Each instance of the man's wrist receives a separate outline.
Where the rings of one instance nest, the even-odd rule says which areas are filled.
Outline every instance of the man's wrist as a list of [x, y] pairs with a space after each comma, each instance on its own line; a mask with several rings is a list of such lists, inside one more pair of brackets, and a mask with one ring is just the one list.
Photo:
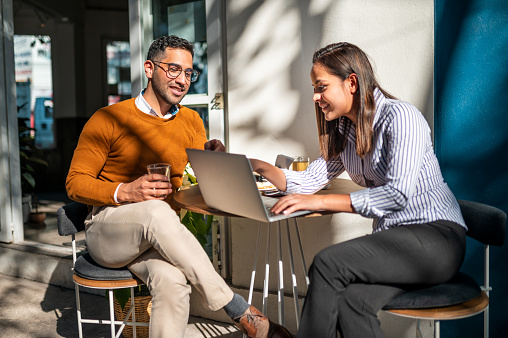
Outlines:
[[115, 203], [120, 204], [120, 202], [118, 200], [118, 193], [121, 185], [122, 187], [123, 183], [120, 183], [117, 187], [114, 194], [114, 199]]

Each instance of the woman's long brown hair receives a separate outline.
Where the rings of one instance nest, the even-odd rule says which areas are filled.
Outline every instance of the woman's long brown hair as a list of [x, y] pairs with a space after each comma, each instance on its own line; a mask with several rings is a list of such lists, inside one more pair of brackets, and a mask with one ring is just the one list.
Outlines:
[[[386, 97], [396, 99], [394, 97], [382, 89], [377, 82], [372, 67], [366, 54], [358, 46], [345, 42], [331, 44], [315, 52], [313, 58], [313, 65], [319, 64], [327, 69], [329, 73], [338, 77], [344, 80], [354, 73], [357, 77], [358, 87], [353, 100], [353, 109], [355, 109], [357, 118], [355, 127], [356, 129], [356, 152], [360, 157], [364, 157], [370, 150], [372, 146], [373, 132], [373, 124], [375, 112], [374, 90], [377, 86]], [[352, 121], [345, 117], [330, 121], [325, 120], [323, 112], [317, 103], [315, 105], [320, 147], [321, 154], [326, 161], [340, 154], [344, 150], [347, 139], [347, 130], [353, 127]], [[345, 129], [343, 133], [339, 133], [338, 127], [340, 119], [345, 119]]]

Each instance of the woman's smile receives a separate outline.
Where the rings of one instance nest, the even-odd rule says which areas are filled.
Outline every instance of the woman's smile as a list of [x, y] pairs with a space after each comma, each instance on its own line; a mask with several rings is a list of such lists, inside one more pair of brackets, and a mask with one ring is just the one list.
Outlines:
[[323, 111], [326, 110], [329, 106], [329, 104], [319, 104], [319, 106]]
[[318, 63], [313, 66], [311, 72], [311, 79], [314, 89], [313, 101], [318, 104], [327, 121], [331, 121], [343, 116], [350, 118], [354, 122], [355, 120], [352, 108], [353, 104], [353, 99], [356, 87], [349, 77], [344, 80], [337, 76], [330, 73], [326, 67]]

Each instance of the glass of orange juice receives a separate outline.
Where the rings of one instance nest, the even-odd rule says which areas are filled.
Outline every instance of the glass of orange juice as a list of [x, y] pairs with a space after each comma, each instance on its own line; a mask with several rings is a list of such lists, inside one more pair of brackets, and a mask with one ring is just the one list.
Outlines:
[[309, 157], [303, 156], [295, 156], [292, 165], [292, 170], [295, 171], [302, 171], [306, 170], [310, 162]]

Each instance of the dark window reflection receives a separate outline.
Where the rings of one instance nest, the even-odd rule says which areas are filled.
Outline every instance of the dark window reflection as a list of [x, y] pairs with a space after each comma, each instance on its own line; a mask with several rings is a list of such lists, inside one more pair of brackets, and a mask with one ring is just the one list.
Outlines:
[[197, 81], [191, 84], [189, 94], [208, 94], [207, 44], [206, 27], [206, 7], [205, 0], [192, 1], [172, 0], [152, 0], [153, 24], [153, 40], [164, 35], [175, 35], [186, 39], [194, 44], [195, 53], [193, 63], [193, 67], [201, 73]]

